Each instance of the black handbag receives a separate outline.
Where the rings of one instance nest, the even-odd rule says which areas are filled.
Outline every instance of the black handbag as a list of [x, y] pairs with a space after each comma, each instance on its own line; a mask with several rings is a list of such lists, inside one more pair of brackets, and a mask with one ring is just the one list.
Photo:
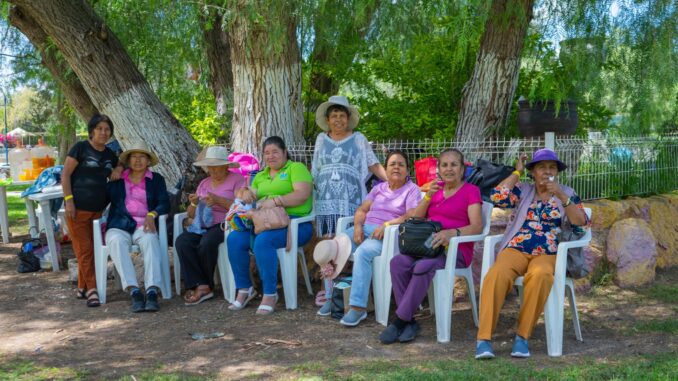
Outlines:
[[349, 291], [352, 283], [352, 276], [343, 276], [345, 277], [336, 278], [333, 282], [333, 286], [331, 298], [331, 317], [335, 319], [343, 319], [344, 313], [347, 309], [349, 301], [343, 297], [348, 295], [345, 291], [348, 287]]
[[445, 253], [445, 247], [441, 245], [436, 248], [432, 247], [433, 234], [443, 230], [441, 223], [434, 221], [427, 220], [422, 218], [413, 217], [408, 219], [398, 227], [399, 233], [398, 241], [400, 252], [409, 256], [416, 258], [435, 258]]
[[496, 164], [484, 159], [478, 159], [477, 164], [465, 180], [468, 183], [478, 186], [482, 197], [484, 201], [489, 201], [491, 191], [502, 181], [512, 174], [511, 173], [516, 169], [510, 166], [506, 166], [501, 164]]
[[31, 238], [30, 239], [26, 239], [22, 241], [21, 250], [17, 254], [19, 261], [17, 269], [18, 273], [22, 273], [35, 272], [41, 269], [39, 257], [38, 259], [33, 252], [33, 251], [40, 248], [45, 245], [40, 238]]

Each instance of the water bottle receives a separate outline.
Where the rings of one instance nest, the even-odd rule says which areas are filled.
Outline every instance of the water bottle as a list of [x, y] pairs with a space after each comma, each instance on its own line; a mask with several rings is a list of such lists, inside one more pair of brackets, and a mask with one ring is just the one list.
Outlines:
[[425, 242], [424, 241], [424, 246], [430, 249], [431, 247], [432, 249], [432, 244], [434, 236], [433, 234], [433, 232]]

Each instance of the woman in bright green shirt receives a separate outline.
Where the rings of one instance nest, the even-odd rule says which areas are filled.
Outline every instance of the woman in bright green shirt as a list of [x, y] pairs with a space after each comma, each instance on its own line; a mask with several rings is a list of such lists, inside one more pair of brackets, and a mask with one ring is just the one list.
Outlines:
[[[302, 217], [311, 213], [313, 204], [312, 195], [313, 181], [310, 173], [304, 164], [289, 160], [285, 143], [281, 137], [273, 136], [264, 141], [263, 150], [266, 167], [255, 176], [251, 188], [242, 188], [236, 196], [247, 203], [257, 201], [258, 208], [271, 208], [277, 206], [284, 206], [290, 218]], [[287, 241], [287, 228], [264, 231], [256, 235], [251, 231], [233, 231], [229, 233], [227, 241], [229, 260], [233, 270], [236, 286], [238, 290], [236, 301], [228, 307], [232, 310], [241, 310], [256, 295], [249, 275], [249, 250], [253, 249], [259, 273], [262, 280], [264, 295], [261, 303], [257, 310], [256, 314], [271, 314], [277, 301], [278, 265], [277, 249], [286, 247]], [[299, 224], [298, 240], [300, 247], [310, 240], [312, 233], [312, 226], [310, 222]]]

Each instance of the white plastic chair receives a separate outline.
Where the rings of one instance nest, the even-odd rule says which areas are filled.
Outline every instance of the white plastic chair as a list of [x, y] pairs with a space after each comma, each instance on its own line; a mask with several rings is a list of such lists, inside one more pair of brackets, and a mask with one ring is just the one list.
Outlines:
[[456, 268], [458, 244], [468, 242], [482, 242], [489, 233], [493, 204], [487, 202], [483, 202], [482, 209], [482, 217], [483, 229], [480, 234], [454, 237], [450, 240], [447, 254], [446, 265], [444, 269], [437, 270], [429, 291], [428, 297], [430, 310], [436, 317], [437, 342], [446, 343], [450, 341], [451, 331], [451, 322], [453, 299], [453, 293], [456, 277], [463, 277], [467, 285], [468, 293], [472, 308], [472, 313], [475, 325], [478, 326], [478, 309], [475, 294], [472, 268], [472, 264], [465, 268]]
[[[558, 357], [562, 355], [564, 316], [564, 296], [566, 292], [569, 299], [576, 339], [583, 342], [574, 291], [574, 283], [572, 279], [566, 276], [567, 253], [569, 249], [589, 246], [591, 238], [591, 229], [589, 228], [584, 236], [580, 240], [559, 243], [554, 274], [554, 282], [544, 308], [544, 315], [548, 355], [552, 357]], [[481, 287], [487, 273], [494, 263], [496, 255], [495, 250], [496, 245], [502, 241], [503, 235], [493, 235], [485, 238], [481, 277]], [[522, 296], [523, 276], [517, 278], [514, 284], [519, 290], [519, 294], [522, 302]], [[587, 215], [591, 219], [591, 208], [584, 208]]]
[[[310, 279], [303, 248], [298, 246], [298, 227], [300, 223], [311, 222], [315, 217], [313, 212], [307, 216], [291, 220], [290, 226], [292, 239], [289, 252], [284, 248], [278, 249], [277, 253], [280, 264], [284, 291], [286, 308], [289, 309], [296, 309], [298, 305], [297, 298], [297, 256], [300, 260], [305, 282], [309, 295], [313, 295]], [[234, 277], [230, 262], [228, 257], [227, 239], [230, 229], [224, 232], [224, 242], [219, 247], [219, 253], [217, 263], [220, 279], [224, 292], [224, 298], [230, 302], [234, 302], [236, 297], [236, 290]], [[180, 290], [180, 282], [181, 276], [180, 263], [175, 248], [174, 253], [174, 262], [175, 286], [178, 294]], [[175, 214], [174, 231], [174, 239], [183, 232], [183, 221], [186, 217], [186, 213]]]
[[[375, 311], [375, 320], [379, 323], [385, 326], [388, 324], [388, 314], [390, 303], [390, 294], [392, 286], [391, 281], [389, 265], [394, 251], [391, 247], [397, 246], [398, 230], [398, 225], [390, 225], [384, 232], [383, 244], [381, 254], [382, 255], [374, 257], [372, 265], [373, 269], [372, 281]], [[345, 233], [349, 226], [353, 222], [354, 216], [338, 218], [336, 234]]]
[[[95, 270], [97, 286], [100, 302], [102, 304], [106, 303], [107, 273], [108, 258], [110, 254], [108, 247], [103, 244], [103, 239], [100, 219], [93, 220], [93, 232], [94, 250]], [[158, 231], [162, 255], [161, 256], [162, 283], [159, 288], [164, 299], [169, 299], [172, 297], [168, 250], [167, 233], [166, 220], [168, 215], [160, 215], [159, 221]], [[114, 265], [116, 276], [116, 283], [120, 289], [122, 288], [119, 275]], [[139, 252], [139, 245], [131, 245], [129, 253]]]

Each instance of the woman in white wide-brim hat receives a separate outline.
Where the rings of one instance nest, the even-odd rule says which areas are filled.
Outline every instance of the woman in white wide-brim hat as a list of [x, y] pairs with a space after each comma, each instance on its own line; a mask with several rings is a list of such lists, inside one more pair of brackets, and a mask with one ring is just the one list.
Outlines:
[[227, 148], [219, 146], [210, 146], [204, 152], [193, 165], [204, 169], [210, 175], [200, 182], [195, 193], [188, 195], [189, 203], [187, 210], [188, 217], [186, 221], [187, 230], [177, 237], [175, 245], [181, 265], [186, 293], [184, 297], [185, 305], [195, 305], [213, 297], [214, 279], [214, 273], [218, 256], [218, 247], [224, 240], [223, 230], [219, 227], [235, 198], [235, 192], [246, 185], [245, 179], [241, 174], [229, 172], [228, 168], [240, 166], [228, 160], [229, 153]]
[[345, 96], [336, 95], [330, 97], [328, 101], [321, 104], [316, 111], [316, 122], [323, 131], [316, 139], [312, 166], [312, 173], [317, 193], [315, 204], [316, 222], [316, 230], [319, 236], [334, 236], [338, 218], [353, 215], [366, 196], [365, 183], [372, 173], [382, 180], [386, 181], [386, 173], [373, 151], [366, 137], [359, 132], [353, 132], [360, 119], [358, 109], [350, 104]]
[[[153, 172], [148, 168], [158, 163], [158, 158], [143, 141], [137, 141], [132, 147], [121, 154], [119, 160], [128, 168], [122, 171], [121, 179], [107, 183], [107, 195], [111, 202], [106, 227], [106, 243], [109, 248], [112, 259], [120, 275], [123, 288], [130, 293], [133, 312], [149, 311], [154, 312], [159, 309], [158, 298], [158, 291], [162, 282], [161, 272], [161, 256], [166, 254], [162, 253], [157, 228], [157, 217], [170, 211], [169, 198], [164, 178], [159, 173]], [[144, 258], [144, 278], [145, 294], [139, 287], [135, 268], [128, 251], [132, 244], [138, 245]]]

